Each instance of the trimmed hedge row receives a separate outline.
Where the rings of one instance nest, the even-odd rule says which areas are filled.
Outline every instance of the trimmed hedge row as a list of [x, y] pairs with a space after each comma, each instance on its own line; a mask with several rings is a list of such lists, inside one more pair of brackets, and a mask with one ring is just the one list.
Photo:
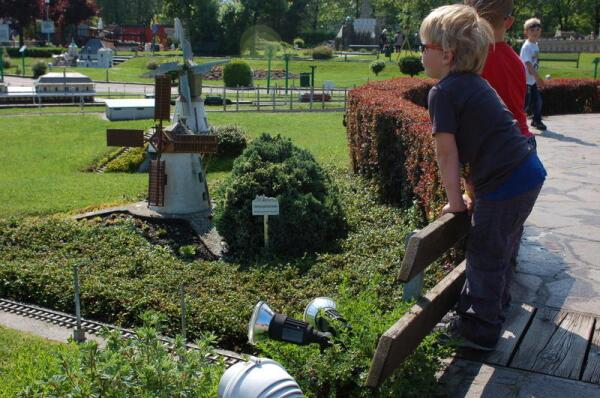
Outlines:
[[[58, 47], [41, 47], [39, 48], [34, 47], [26, 49], [25, 54], [27, 57], [42, 58], [50, 58], [54, 55], [59, 55], [66, 51], [65, 49]], [[21, 58], [21, 53], [19, 52], [19, 48], [5, 48], [9, 56], [14, 58], [17, 57]]]
[[[435, 81], [429, 80], [406, 78], [398, 78], [389, 80], [373, 82], [352, 90], [349, 94], [348, 108], [345, 120], [352, 166], [355, 172], [374, 180], [383, 199], [387, 202], [407, 208], [415, 202], [427, 220], [435, 218], [444, 203], [445, 198], [437, 168], [434, 145], [427, 108], [427, 95]], [[555, 79], [547, 82], [542, 92], [544, 102], [543, 113], [547, 115], [600, 112], [600, 82], [589, 79]]]

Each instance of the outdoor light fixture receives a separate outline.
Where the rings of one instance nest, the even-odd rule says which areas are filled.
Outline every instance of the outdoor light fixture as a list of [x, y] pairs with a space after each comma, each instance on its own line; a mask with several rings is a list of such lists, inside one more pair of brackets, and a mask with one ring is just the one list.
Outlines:
[[223, 374], [218, 387], [218, 398], [303, 398], [304, 396], [298, 384], [279, 363], [271, 359], [251, 357], [247, 361], [239, 362], [231, 367]]
[[248, 333], [248, 339], [251, 344], [255, 344], [259, 341], [264, 340], [268, 338], [300, 345], [307, 345], [313, 343], [317, 343], [323, 348], [331, 345], [331, 333], [317, 330], [305, 322], [291, 318], [283, 314], [276, 313], [263, 301], [259, 301], [255, 307], [249, 324]]
[[312, 300], [305, 309], [303, 319], [312, 327], [322, 332], [330, 332], [333, 336], [337, 334], [336, 328], [340, 327], [349, 329], [350, 328], [347, 322], [337, 310], [335, 301], [333, 299], [326, 297], [319, 297]]

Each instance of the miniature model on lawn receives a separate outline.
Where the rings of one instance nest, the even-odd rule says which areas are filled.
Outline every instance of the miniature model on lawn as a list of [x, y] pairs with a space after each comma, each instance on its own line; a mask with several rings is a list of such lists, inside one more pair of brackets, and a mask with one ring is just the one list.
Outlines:
[[[219, 61], [197, 65], [193, 62], [191, 46], [179, 19], [175, 19], [176, 33], [183, 51], [183, 63], [171, 62], [160, 65], [151, 75], [155, 77], [155, 106], [154, 117], [156, 124], [147, 134], [141, 130], [107, 129], [107, 146], [143, 147], [147, 142], [151, 148], [149, 155], [155, 154], [150, 161], [148, 196], [148, 201], [123, 207], [81, 216], [80, 218], [103, 215], [113, 212], [126, 212], [146, 218], [167, 219], [183, 219], [188, 221], [199, 236], [212, 233], [213, 229], [209, 219], [211, 215], [211, 206], [202, 155], [217, 152], [217, 136], [209, 134], [209, 127], [201, 96], [201, 76], [215, 66], [229, 61]], [[174, 115], [170, 118], [171, 92], [171, 76], [175, 72], [179, 78], [179, 94]], [[171, 120], [172, 126], [163, 127], [163, 120]], [[218, 247], [212, 250], [213, 254], [220, 255]]]

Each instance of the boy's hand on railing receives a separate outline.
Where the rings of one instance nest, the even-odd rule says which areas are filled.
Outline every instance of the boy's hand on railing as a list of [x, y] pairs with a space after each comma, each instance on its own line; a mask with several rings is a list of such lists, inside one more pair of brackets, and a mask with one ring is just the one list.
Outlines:
[[464, 195], [463, 193], [463, 200], [466, 207], [466, 212], [467, 210], [468, 214], [471, 214], [473, 210], [473, 200], [471, 196], [469, 194], [465, 193]]
[[459, 213], [467, 211], [467, 207], [464, 202], [462, 203], [454, 204], [448, 203], [444, 206], [442, 210], [442, 214], [453, 213]]

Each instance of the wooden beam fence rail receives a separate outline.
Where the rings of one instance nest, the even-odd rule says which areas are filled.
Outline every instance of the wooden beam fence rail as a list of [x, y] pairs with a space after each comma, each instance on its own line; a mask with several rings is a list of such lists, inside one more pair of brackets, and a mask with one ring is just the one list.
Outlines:
[[[366, 384], [372, 387], [378, 387], [400, 366], [406, 358], [412, 354], [421, 342], [441, 319], [455, 304], [465, 280], [466, 261], [463, 261], [424, 296], [421, 295], [422, 286], [414, 290], [415, 294], [416, 304], [400, 319], [381, 336], [371, 364]], [[470, 219], [466, 213], [444, 215], [410, 237], [407, 246], [407, 250], [401, 265], [399, 280], [409, 284], [414, 280], [421, 278], [428, 266], [468, 234]]]

